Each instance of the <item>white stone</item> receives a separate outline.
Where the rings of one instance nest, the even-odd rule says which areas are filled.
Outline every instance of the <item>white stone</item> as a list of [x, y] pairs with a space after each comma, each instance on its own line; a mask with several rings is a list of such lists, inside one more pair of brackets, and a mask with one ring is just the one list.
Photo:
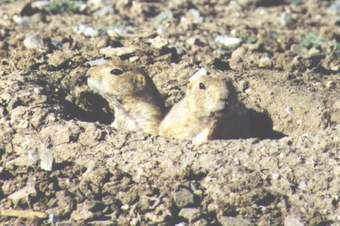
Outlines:
[[116, 56], [121, 56], [128, 55], [132, 54], [136, 52], [137, 48], [133, 46], [129, 46], [131, 47], [116, 47], [118, 48], [107, 47], [100, 49], [100, 54], [102, 54], [109, 57]]
[[284, 226], [304, 226], [304, 224], [300, 222], [301, 221], [294, 216], [287, 216], [284, 221]]
[[35, 35], [30, 35], [26, 37], [23, 42], [24, 46], [28, 49], [43, 49], [44, 47], [44, 43], [43, 41], [39, 36]]
[[215, 39], [215, 42], [222, 45], [226, 47], [236, 47], [240, 45], [242, 41], [242, 39], [234, 37], [223, 35], [219, 36], [218, 35]]
[[82, 34], [87, 37], [95, 37], [99, 35], [99, 34], [98, 30], [94, 29], [94, 28], [84, 24], [81, 24], [79, 25], [74, 29], [76, 33]]

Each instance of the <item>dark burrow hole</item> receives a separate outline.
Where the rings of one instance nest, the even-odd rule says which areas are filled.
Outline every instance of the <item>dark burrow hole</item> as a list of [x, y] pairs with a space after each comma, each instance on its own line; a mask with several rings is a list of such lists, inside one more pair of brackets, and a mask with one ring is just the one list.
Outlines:
[[114, 119], [114, 115], [110, 108], [108, 103], [105, 99], [98, 95], [94, 93], [90, 92], [85, 92], [81, 93], [79, 97], [77, 97], [75, 101], [68, 100], [68, 95], [69, 91], [61, 88], [62, 87], [57, 87], [53, 84], [49, 82], [42, 80], [36, 80], [35, 83], [44, 88], [44, 93], [48, 96], [50, 96], [49, 101], [52, 105], [58, 105], [62, 108], [63, 114], [66, 120], [76, 119], [77, 120], [87, 122], [98, 122], [102, 124], [108, 125], [112, 123]]
[[64, 110], [65, 115], [69, 118], [75, 118], [81, 121], [90, 122], [98, 122], [102, 124], [108, 125], [112, 123], [114, 119], [114, 116], [110, 109], [108, 104], [106, 100], [100, 96], [93, 93], [87, 92], [82, 94], [80, 98], [79, 102], [83, 104], [83, 108], [70, 101], [63, 99], [62, 103]]
[[247, 109], [248, 114], [250, 123], [251, 135], [252, 137], [256, 137], [260, 139], [278, 139], [282, 138], [286, 136], [285, 134], [278, 131], [274, 131], [273, 128], [273, 122], [272, 120], [267, 113], [264, 113], [258, 112], [252, 109]]

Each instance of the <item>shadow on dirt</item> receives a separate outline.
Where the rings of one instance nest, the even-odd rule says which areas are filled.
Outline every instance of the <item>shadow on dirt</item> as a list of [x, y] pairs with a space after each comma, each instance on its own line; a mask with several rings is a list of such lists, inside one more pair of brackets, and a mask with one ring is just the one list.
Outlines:
[[279, 139], [285, 137], [286, 135], [280, 132], [276, 131], [273, 130], [273, 122], [272, 120], [267, 113], [264, 113], [258, 112], [252, 109], [247, 109], [249, 117], [251, 131], [252, 137], [256, 137], [260, 139]]
[[64, 111], [65, 115], [69, 118], [75, 118], [81, 121], [92, 122], [97, 122], [108, 125], [112, 123], [114, 119], [113, 113], [111, 111], [106, 100], [99, 96], [99, 95], [88, 92], [82, 94], [80, 98], [80, 102], [84, 105], [85, 110], [74, 103], [65, 99], [61, 101]]

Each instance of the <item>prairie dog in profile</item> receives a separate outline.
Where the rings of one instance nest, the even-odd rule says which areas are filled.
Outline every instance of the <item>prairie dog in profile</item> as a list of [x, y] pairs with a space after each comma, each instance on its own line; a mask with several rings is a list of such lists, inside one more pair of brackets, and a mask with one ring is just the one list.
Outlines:
[[152, 80], [139, 68], [126, 64], [120, 61], [113, 61], [90, 68], [87, 73], [88, 77], [87, 83], [90, 88], [107, 100], [110, 106], [114, 111], [115, 118], [113, 123], [113, 127], [119, 130], [137, 131], [140, 130], [150, 134], [158, 135], [159, 124], [164, 116], [164, 103]]
[[230, 100], [232, 90], [231, 87], [231, 81], [225, 78], [219, 77], [214, 77], [207, 75], [205, 71], [200, 70], [189, 79], [185, 96], [181, 101], [174, 105], [170, 111], [166, 116], [161, 123], [159, 133], [162, 136], [180, 139], [192, 139], [194, 143], [202, 143], [214, 138], [216, 131], [217, 124], [222, 120], [226, 110], [232, 102]]

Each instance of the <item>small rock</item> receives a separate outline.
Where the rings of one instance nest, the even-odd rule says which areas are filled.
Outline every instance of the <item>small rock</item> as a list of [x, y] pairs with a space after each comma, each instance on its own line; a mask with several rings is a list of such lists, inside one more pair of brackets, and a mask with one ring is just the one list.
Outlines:
[[86, 62], [86, 64], [92, 67], [93, 66], [105, 64], [107, 62], [104, 58], [100, 58], [98, 59], [97, 59]]
[[287, 216], [284, 221], [284, 226], [304, 226], [304, 224], [300, 222], [300, 221], [297, 217], [293, 216]]
[[113, 6], [106, 6], [108, 7], [104, 7], [94, 12], [93, 15], [97, 17], [101, 17], [106, 15], [113, 14], [114, 12], [113, 8], [111, 7]]
[[30, 17], [25, 17], [27, 16], [22, 17], [17, 15], [14, 15], [12, 18], [15, 23], [19, 25], [27, 25], [29, 24], [31, 20]]
[[340, 13], [340, 1], [334, 1], [334, 3], [329, 7], [328, 7], [327, 11], [332, 14], [339, 15]]
[[329, 89], [334, 89], [336, 87], [336, 83], [333, 81], [327, 81], [326, 83], [326, 87]]
[[134, 56], [129, 58], [129, 62], [135, 62], [140, 58], [138, 56]]
[[272, 66], [272, 61], [269, 57], [265, 56], [266, 57], [261, 57], [258, 63], [258, 66], [261, 68], [271, 68]]
[[115, 27], [111, 27], [106, 30], [106, 33], [111, 37], [122, 36], [126, 36], [128, 32], [128, 29], [126, 27], [120, 26], [113, 26]]
[[23, 42], [24, 46], [28, 49], [42, 49], [44, 48], [44, 44], [43, 40], [38, 36], [36, 35], [30, 35], [25, 38]]
[[53, 151], [45, 147], [40, 152], [40, 168], [47, 171], [51, 171], [52, 170], [53, 162], [54, 162]]
[[199, 209], [195, 208], [184, 208], [180, 210], [179, 215], [180, 216], [186, 219], [190, 222], [198, 218], [200, 214], [200, 213]]
[[99, 34], [98, 30], [94, 29], [94, 28], [84, 24], [81, 24], [79, 25], [74, 29], [76, 33], [81, 34], [82, 34], [87, 37], [95, 37], [99, 35]]
[[[106, 225], [108, 226], [117, 225], [117, 222], [116, 222], [112, 220], [99, 220], [95, 221], [91, 221], [87, 223], [90, 225], [95, 225], [106, 226]], [[130, 224], [133, 225], [139, 225], [137, 224]]]
[[174, 200], [177, 206], [180, 207], [184, 207], [194, 203], [194, 196], [190, 190], [185, 188], [181, 188], [179, 191], [175, 192], [174, 196]]
[[153, 47], [157, 49], [161, 49], [169, 44], [168, 40], [164, 39], [159, 36], [155, 37], [157, 38], [149, 39], [148, 41], [151, 45]]
[[82, 222], [90, 219], [94, 217], [94, 213], [93, 213], [87, 208], [85, 204], [81, 204], [83, 205], [78, 205], [77, 210], [73, 211], [71, 215], [71, 219], [77, 222]]
[[47, 6], [51, 3], [49, 0], [43, 0], [39, 1], [35, 1], [31, 3], [31, 5], [32, 9], [36, 9], [41, 10]]
[[224, 46], [228, 48], [238, 47], [241, 44], [242, 40], [242, 39], [229, 36], [223, 35], [219, 36], [218, 35], [215, 39], [215, 42]]
[[137, 49], [136, 47], [132, 46], [128, 47], [116, 47], [118, 48], [107, 47], [100, 49], [100, 54], [102, 54], [108, 57], [121, 56], [131, 55], [135, 53]]
[[310, 57], [314, 57], [320, 55], [320, 50], [314, 47], [310, 48], [312, 49], [309, 49], [307, 56]]
[[284, 26], [288, 26], [292, 25], [295, 21], [293, 17], [290, 13], [286, 12], [285, 12], [281, 14], [280, 19], [280, 23]]
[[167, 21], [173, 19], [173, 13], [169, 10], [165, 10], [167, 11], [162, 12], [155, 17], [155, 24], [156, 22], [158, 23], [162, 23], [160, 22]]
[[88, 0], [86, 4], [88, 8], [92, 9], [90, 10], [95, 10], [101, 8], [104, 4], [103, 0]]
[[68, 226], [74, 224], [74, 222], [70, 221], [59, 221], [61, 222], [56, 222], [55, 225], [58, 226]]
[[36, 194], [36, 190], [33, 184], [30, 184], [25, 187], [19, 190], [8, 196], [9, 199], [13, 201], [14, 205], [16, 205], [23, 200], [27, 200], [29, 196], [34, 195]]
[[27, 164], [30, 166], [34, 166], [39, 160], [39, 154], [37, 150], [35, 149], [31, 149], [27, 151], [27, 156], [28, 156], [27, 160]]
[[203, 22], [203, 17], [201, 16], [199, 11], [195, 9], [190, 9], [185, 15], [185, 16], [181, 18], [181, 22], [185, 24], [199, 24]]
[[186, 44], [190, 46], [191, 47], [196, 46], [194, 45], [201, 46], [206, 44], [206, 41], [199, 36], [193, 36], [191, 37], [186, 40]]
[[252, 226], [253, 224], [247, 220], [241, 218], [235, 217], [227, 217], [223, 216], [218, 219], [222, 226]]
[[189, 225], [185, 222], [182, 222], [175, 224], [175, 226], [185, 226]]
[[47, 61], [49, 65], [54, 67], [58, 67], [62, 65], [66, 62], [70, 60], [72, 58], [73, 54], [73, 52], [69, 50], [64, 51], [58, 50], [52, 53], [47, 55], [48, 59]]

